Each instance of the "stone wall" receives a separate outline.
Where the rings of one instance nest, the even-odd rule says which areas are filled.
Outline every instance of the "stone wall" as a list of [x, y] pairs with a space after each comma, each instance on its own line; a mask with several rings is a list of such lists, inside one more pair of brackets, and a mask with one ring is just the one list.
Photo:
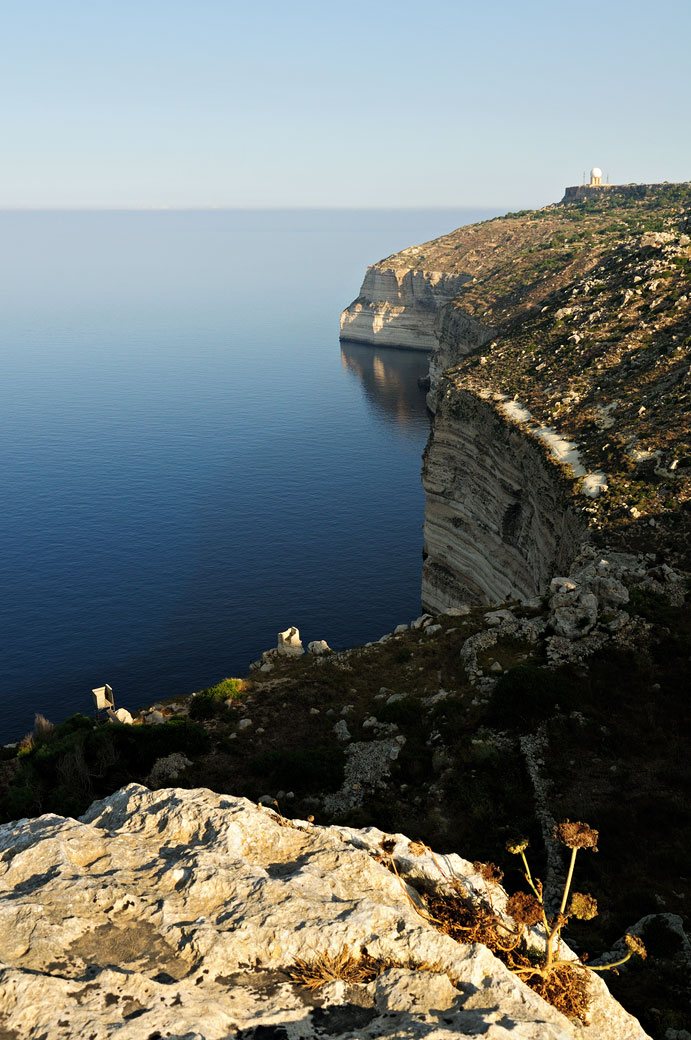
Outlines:
[[[565, 203], [585, 201], [597, 197], [597, 193], [604, 191], [614, 193], [618, 196], [632, 198], [643, 198], [652, 192], [659, 191], [661, 187], [660, 183], [640, 184], [633, 183], [622, 185], [582, 185], [566, 187], [562, 202]], [[676, 182], [663, 185], [671, 188], [684, 186], [682, 182]]]

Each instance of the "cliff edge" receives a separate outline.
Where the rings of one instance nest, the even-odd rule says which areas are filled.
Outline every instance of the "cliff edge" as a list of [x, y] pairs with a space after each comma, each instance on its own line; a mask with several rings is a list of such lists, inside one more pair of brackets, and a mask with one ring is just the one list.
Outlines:
[[[452, 876], [480, 901], [488, 886], [474, 866], [454, 855], [439, 857], [402, 836], [289, 820], [245, 800], [201, 790], [147, 790], [132, 784], [97, 804], [80, 821], [50, 816], [0, 827], [0, 1032], [7, 1037], [151, 1040], [165, 1036], [185, 1040], [335, 1037], [425, 1038], [511, 1037], [515, 1040], [575, 1040], [587, 1027], [564, 1017], [513, 974], [483, 944], [457, 941], [434, 925], [418, 892], [441, 890]], [[646, 1040], [641, 1026], [611, 997], [601, 978], [583, 967], [590, 1003], [587, 1031], [590, 1040]], [[503, 891], [494, 883], [494, 903], [505, 906]]]
[[[469, 226], [380, 262], [368, 270], [360, 298], [343, 313], [342, 336], [355, 329], [370, 342], [391, 341], [397, 327], [416, 331], [417, 346], [436, 344], [431, 354], [429, 406], [437, 415], [422, 469], [427, 498], [423, 604], [434, 612], [465, 602], [490, 602], [545, 593], [551, 575], [563, 572], [586, 540], [624, 551], [654, 551], [687, 568], [691, 486], [691, 424], [689, 420], [689, 353], [691, 346], [691, 184], [624, 186]], [[422, 303], [406, 287], [434, 280], [455, 296]]]

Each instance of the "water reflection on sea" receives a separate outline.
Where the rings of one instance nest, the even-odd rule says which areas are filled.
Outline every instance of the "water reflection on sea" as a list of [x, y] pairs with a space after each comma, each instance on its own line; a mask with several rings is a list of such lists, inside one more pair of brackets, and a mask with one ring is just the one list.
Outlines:
[[420, 386], [420, 382], [428, 375], [429, 357], [426, 352], [374, 346], [341, 340], [341, 359], [344, 368], [360, 380], [368, 404], [374, 415], [388, 422], [393, 420], [398, 434], [419, 440], [420, 429], [429, 429], [430, 416], [425, 403], [425, 392]]

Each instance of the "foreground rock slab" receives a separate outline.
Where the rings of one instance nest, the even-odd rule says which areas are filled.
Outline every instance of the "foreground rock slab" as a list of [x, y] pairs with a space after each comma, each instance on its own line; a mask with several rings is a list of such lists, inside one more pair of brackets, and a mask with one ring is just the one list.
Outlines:
[[[492, 1040], [569, 1040], [582, 1034], [593, 1040], [645, 1040], [641, 1026], [612, 999], [600, 977], [592, 976], [593, 1004], [590, 1026], [571, 1023], [518, 981], [483, 945], [461, 945], [437, 931], [415, 911], [403, 883], [382, 864], [382, 840], [391, 848], [402, 878], [434, 885], [441, 875], [433, 857], [399, 836], [284, 820], [268, 808], [205, 790], [149, 790], [132, 784], [93, 806], [80, 821], [47, 816], [0, 827], [0, 1035], [4, 1038], [159, 1040], [221, 1040], [228, 1037], [282, 1040], [316, 1037], [457, 1038], [482, 1036]], [[313, 992], [293, 981], [287, 971], [297, 962], [342, 954], [345, 947], [357, 955], [363, 950], [391, 964], [373, 982], [356, 984], [333, 981]], [[483, 883], [470, 864], [456, 856], [436, 857], [472, 890], [480, 891]]]

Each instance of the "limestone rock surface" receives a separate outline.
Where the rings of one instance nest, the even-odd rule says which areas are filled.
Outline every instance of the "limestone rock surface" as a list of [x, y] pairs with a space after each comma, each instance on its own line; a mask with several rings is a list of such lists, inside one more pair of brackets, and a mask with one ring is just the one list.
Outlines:
[[[592, 1020], [588, 1028], [568, 1021], [515, 978], [483, 945], [459, 945], [416, 913], [402, 882], [382, 862], [382, 841], [387, 838], [402, 879], [434, 885], [440, 874], [434, 859], [401, 837], [286, 820], [247, 801], [202, 790], [148, 790], [134, 784], [93, 805], [80, 821], [49, 816], [0, 826], [0, 1035], [7, 1038], [156, 1040], [219, 1040], [230, 1037], [284, 1040], [313, 1037], [454, 1039], [481, 1035], [491, 1040], [645, 1040], [640, 1025], [611, 998], [601, 978], [593, 976]], [[386, 961], [384, 969], [372, 982], [355, 984], [334, 981], [313, 992], [298, 984], [287, 971], [297, 962], [341, 954], [345, 947]], [[463, 878], [470, 891], [480, 891], [483, 883], [470, 864], [456, 856], [440, 856], [441, 866]]]
[[286, 630], [278, 633], [278, 642], [276, 650], [279, 655], [284, 656], [301, 656], [304, 652], [298, 628], [291, 626]]
[[426, 491], [422, 606], [436, 614], [464, 603], [493, 603], [514, 598], [527, 600], [546, 591], [553, 574], [566, 571], [585, 537], [585, 526], [572, 510], [567, 487], [558, 470], [548, 462], [541, 446], [504, 415], [491, 399], [469, 389], [448, 394], [439, 400], [433, 432], [423, 458], [423, 485]]
[[[461, 286], [470, 280], [470, 275], [423, 269], [411, 269], [417, 258], [414, 248], [398, 255], [395, 266], [384, 260], [368, 268], [358, 297], [341, 315], [341, 338], [384, 346], [392, 346], [429, 351], [436, 349], [438, 342], [435, 333], [435, 320], [442, 307], [455, 297]], [[409, 254], [410, 268], [406, 264], [406, 254]]]

